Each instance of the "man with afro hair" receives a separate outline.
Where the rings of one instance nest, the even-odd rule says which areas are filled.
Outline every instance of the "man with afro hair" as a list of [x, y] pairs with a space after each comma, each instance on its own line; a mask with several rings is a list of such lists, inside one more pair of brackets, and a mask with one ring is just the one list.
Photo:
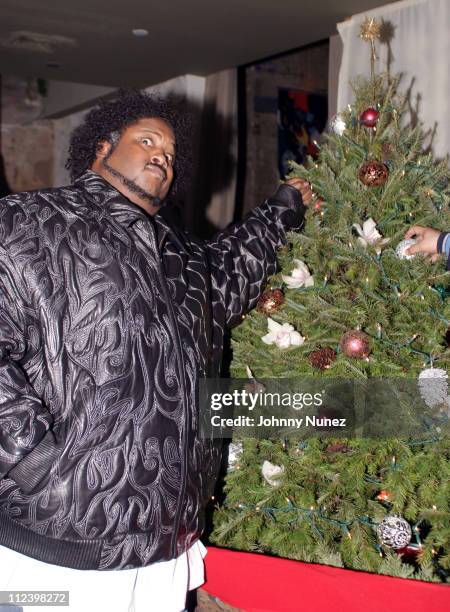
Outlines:
[[121, 91], [115, 99], [105, 100], [92, 110], [71, 137], [68, 164], [74, 182], [70, 186], [12, 195], [0, 202], [0, 590], [69, 591], [70, 611], [147, 612], [179, 612], [185, 608], [186, 592], [204, 582], [203, 560], [206, 550], [199, 540], [204, 528], [204, 509], [214, 489], [221, 453], [218, 442], [200, 436], [198, 399], [200, 379], [219, 376], [225, 329], [237, 324], [258, 301], [268, 277], [277, 270], [276, 252], [286, 241], [286, 231], [300, 228], [312, 196], [308, 183], [291, 178], [259, 207], [206, 243], [170, 226], [159, 213], [170, 192], [182, 188], [189, 173], [189, 124], [167, 102], [137, 91]]

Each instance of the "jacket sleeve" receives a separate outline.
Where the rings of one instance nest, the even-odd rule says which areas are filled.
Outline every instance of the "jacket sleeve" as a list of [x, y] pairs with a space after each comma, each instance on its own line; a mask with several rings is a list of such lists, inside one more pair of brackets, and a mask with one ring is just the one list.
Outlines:
[[276, 193], [262, 205], [252, 210], [242, 222], [234, 224], [206, 243], [212, 280], [213, 301], [220, 302], [225, 310], [225, 323], [228, 327], [238, 324], [243, 314], [255, 306], [266, 284], [268, 278], [278, 270], [276, 250], [286, 243], [286, 231], [299, 229], [303, 226], [306, 207], [303, 205], [299, 191], [290, 185], [284, 184], [279, 187]]
[[437, 253], [444, 253], [446, 257], [447, 261], [447, 271], [450, 271], [450, 232], [441, 232], [438, 238], [437, 247]]
[[13, 259], [0, 243], [0, 479], [4, 476], [43, 439], [51, 424], [52, 417], [31, 385], [25, 372], [21, 365], [21, 360], [27, 352], [26, 312], [28, 307], [22, 280], [19, 274], [14, 268]]

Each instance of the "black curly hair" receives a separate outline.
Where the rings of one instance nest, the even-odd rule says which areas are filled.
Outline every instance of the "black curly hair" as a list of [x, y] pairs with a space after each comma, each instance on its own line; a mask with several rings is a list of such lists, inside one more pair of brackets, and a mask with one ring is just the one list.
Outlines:
[[127, 90], [121, 89], [113, 99], [103, 99], [86, 116], [84, 122], [73, 131], [71, 135], [67, 162], [65, 166], [70, 172], [72, 180], [75, 180], [91, 167], [96, 157], [98, 143], [106, 140], [115, 144], [115, 135], [120, 134], [129, 126], [143, 118], [156, 117], [160, 118], [167, 122], [173, 130], [176, 138], [177, 150], [174, 167], [174, 179], [171, 189], [171, 195], [185, 191], [191, 165], [190, 151], [192, 147], [188, 139], [191, 121], [188, 113], [180, 109], [180, 103], [176, 98], [172, 97], [165, 99], [136, 90]]

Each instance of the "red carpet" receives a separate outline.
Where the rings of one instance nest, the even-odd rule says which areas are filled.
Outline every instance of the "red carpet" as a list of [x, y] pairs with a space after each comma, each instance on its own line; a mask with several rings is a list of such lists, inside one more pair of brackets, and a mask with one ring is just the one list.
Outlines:
[[208, 553], [205, 558], [207, 577], [207, 582], [202, 588], [225, 602], [246, 612], [450, 612], [450, 587], [446, 585], [389, 577], [313, 564], [270, 557], [258, 554], [242, 553], [208, 546]]

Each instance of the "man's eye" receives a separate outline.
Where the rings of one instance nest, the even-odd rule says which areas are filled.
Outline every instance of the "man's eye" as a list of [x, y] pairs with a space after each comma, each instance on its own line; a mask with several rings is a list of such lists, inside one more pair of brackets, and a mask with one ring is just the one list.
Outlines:
[[165, 155], [167, 162], [171, 165], [172, 165], [174, 160], [174, 156], [170, 154], [166, 154], [166, 157]]
[[142, 143], [146, 145], [147, 146], [153, 145], [152, 144], [152, 139], [147, 137], [142, 139]]

